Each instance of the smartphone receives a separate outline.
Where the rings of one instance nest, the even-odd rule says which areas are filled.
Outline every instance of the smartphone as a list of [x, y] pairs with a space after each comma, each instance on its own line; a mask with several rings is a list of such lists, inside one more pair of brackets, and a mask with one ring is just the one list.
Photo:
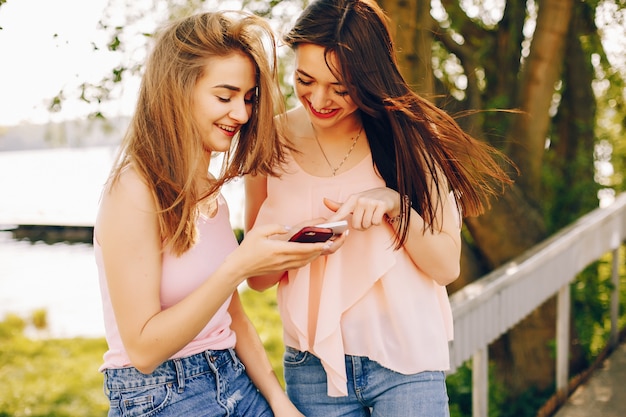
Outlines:
[[333, 236], [333, 232], [331, 228], [323, 228], [311, 226], [304, 227], [291, 237], [289, 240], [293, 242], [309, 243], [324, 242], [331, 238]]
[[341, 221], [325, 223], [312, 226], [308, 226], [303, 228], [291, 237], [290, 241], [306, 243], [324, 242], [337, 235], [341, 234], [347, 229], [348, 225], [346, 220], [341, 220]]

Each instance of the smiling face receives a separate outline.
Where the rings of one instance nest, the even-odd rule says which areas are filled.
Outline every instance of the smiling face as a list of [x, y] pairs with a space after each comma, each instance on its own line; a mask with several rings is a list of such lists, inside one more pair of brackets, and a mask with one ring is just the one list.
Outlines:
[[[326, 64], [325, 49], [320, 45], [306, 44], [299, 44], [295, 50], [296, 65], [295, 78], [295, 90], [299, 99], [307, 111], [313, 124], [323, 127], [332, 127], [346, 120], [352, 120], [358, 107], [349, 96], [345, 87], [333, 74]], [[334, 54], [328, 54], [329, 64], [334, 68], [339, 67]]]
[[194, 87], [192, 105], [192, 114], [202, 136], [204, 149], [208, 152], [224, 152], [230, 149], [232, 138], [249, 119], [252, 113], [256, 89], [256, 74], [255, 67], [251, 59], [242, 53], [235, 53], [224, 57], [212, 57], [206, 66], [203, 75]]

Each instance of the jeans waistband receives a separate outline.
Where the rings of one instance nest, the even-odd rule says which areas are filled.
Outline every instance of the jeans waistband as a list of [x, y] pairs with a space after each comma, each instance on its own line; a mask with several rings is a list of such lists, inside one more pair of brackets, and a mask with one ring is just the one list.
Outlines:
[[224, 350], [208, 350], [191, 356], [167, 360], [159, 366], [150, 374], [144, 374], [133, 367], [105, 369], [103, 372], [105, 377], [105, 387], [111, 391], [165, 384], [169, 382], [176, 382], [180, 386], [184, 386], [184, 380], [195, 375], [207, 373], [215, 373], [221, 367], [227, 364], [238, 360], [233, 349], [228, 349]]

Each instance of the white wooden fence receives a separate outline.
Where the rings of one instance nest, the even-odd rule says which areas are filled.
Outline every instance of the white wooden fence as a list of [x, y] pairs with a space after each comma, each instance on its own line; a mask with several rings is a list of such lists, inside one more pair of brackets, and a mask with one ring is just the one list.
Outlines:
[[615, 287], [611, 301], [611, 344], [616, 345], [618, 341], [619, 279], [618, 249], [626, 239], [626, 193], [619, 196], [608, 207], [598, 208], [512, 261], [451, 295], [451, 301], [455, 325], [455, 339], [451, 344], [451, 374], [467, 360], [472, 359], [472, 417], [488, 417], [488, 345], [551, 297], [557, 294], [556, 369], [557, 394], [567, 395], [568, 375], [570, 304], [570, 284], [585, 267], [608, 253], [613, 254], [612, 280]]

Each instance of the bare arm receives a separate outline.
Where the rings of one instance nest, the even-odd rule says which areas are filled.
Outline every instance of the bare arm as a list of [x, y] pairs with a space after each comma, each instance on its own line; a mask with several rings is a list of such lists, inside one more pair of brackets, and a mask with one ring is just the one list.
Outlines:
[[[424, 233], [424, 220], [416, 211], [412, 209], [407, 240], [403, 246], [415, 264], [429, 276], [438, 283], [445, 286], [457, 279], [460, 273], [461, 238], [460, 229], [460, 219], [452, 198], [444, 195], [441, 199], [440, 204], [437, 208], [435, 224], [432, 231], [428, 227]], [[391, 227], [397, 227], [398, 223], [396, 224]]]
[[[441, 285], [447, 285], [457, 279], [460, 273], [460, 257], [461, 249], [460, 220], [453, 201], [447, 195], [443, 195], [437, 208], [436, 216], [432, 233], [428, 228], [424, 234], [424, 220], [416, 211], [412, 209], [407, 238], [404, 248], [417, 267], [434, 280]], [[325, 202], [328, 207], [337, 212], [328, 220], [335, 220], [346, 218], [352, 213], [351, 226], [358, 230], [364, 230], [373, 226], [394, 227], [398, 225], [387, 225], [386, 216], [390, 218], [397, 216], [400, 212], [401, 198], [397, 191], [383, 187], [362, 192], [351, 196], [344, 203], [339, 203], [326, 199]], [[432, 195], [436, 197], [438, 192], [434, 189]]]
[[[253, 227], [262, 204], [267, 197], [267, 178], [263, 176], [252, 176], [248, 175], [244, 177], [245, 195], [245, 219], [244, 224], [246, 233]], [[263, 291], [277, 284], [282, 278], [286, 276], [287, 271], [282, 271], [277, 273], [261, 276], [255, 276], [247, 279], [247, 283], [250, 288], [259, 291]]]
[[252, 228], [255, 222], [261, 206], [267, 197], [267, 177], [259, 175], [255, 176], [247, 175], [244, 177], [245, 199], [245, 212], [244, 225], [246, 233]]
[[133, 365], [142, 372], [150, 372], [186, 345], [199, 333], [229, 296], [235, 291], [238, 285], [249, 276], [300, 267], [318, 257], [323, 252], [323, 244], [302, 245], [269, 239], [270, 235], [287, 232], [281, 225], [271, 225], [249, 234], [241, 245], [227, 257], [220, 267], [195, 290], [178, 303], [166, 309], [161, 308], [160, 295], [162, 243], [160, 239], [154, 200], [147, 186], [132, 169], [128, 169], [116, 184], [104, 193], [96, 225], [98, 241], [101, 245], [110, 296], [121, 337]]
[[277, 378], [256, 330], [243, 309], [238, 293], [234, 292], [229, 309], [233, 322], [231, 326], [237, 335], [236, 351], [238, 356], [246, 367], [246, 371], [255, 385], [266, 399], [277, 417], [291, 416], [296, 417], [303, 417], [288, 398]]

